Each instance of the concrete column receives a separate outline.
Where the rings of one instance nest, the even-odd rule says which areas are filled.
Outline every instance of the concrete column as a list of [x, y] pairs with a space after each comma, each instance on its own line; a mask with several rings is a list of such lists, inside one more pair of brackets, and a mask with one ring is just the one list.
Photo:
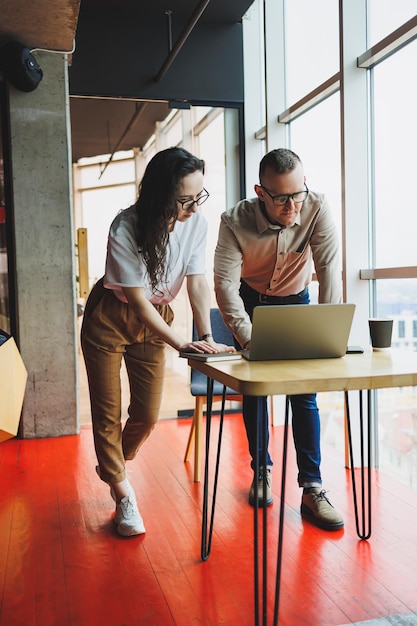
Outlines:
[[17, 279], [18, 321], [21, 354], [28, 372], [28, 378], [21, 423], [21, 433], [24, 438], [30, 438], [67, 435], [79, 432], [77, 359], [78, 343], [76, 304], [75, 253], [71, 188], [71, 160], [67, 61], [65, 55], [36, 52], [36, 57], [45, 75], [35, 92], [24, 93], [10, 87], [10, 117]]

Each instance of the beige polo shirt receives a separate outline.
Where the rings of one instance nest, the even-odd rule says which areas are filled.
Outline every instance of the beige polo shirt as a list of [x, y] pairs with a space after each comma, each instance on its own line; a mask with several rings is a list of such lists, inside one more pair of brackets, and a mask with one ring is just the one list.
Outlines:
[[285, 296], [299, 293], [310, 283], [314, 266], [319, 284], [319, 303], [336, 303], [341, 301], [341, 265], [338, 234], [324, 195], [310, 191], [294, 225], [290, 227], [283, 227], [269, 223], [258, 198], [244, 200], [222, 214], [214, 260], [214, 281], [217, 300], [225, 320], [242, 346], [251, 338], [251, 323], [239, 294], [241, 277], [254, 290], [267, 295]]

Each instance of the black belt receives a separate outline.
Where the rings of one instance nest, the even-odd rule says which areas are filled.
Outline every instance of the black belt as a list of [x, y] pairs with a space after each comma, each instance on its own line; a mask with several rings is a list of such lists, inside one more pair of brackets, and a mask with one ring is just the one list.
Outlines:
[[259, 302], [263, 304], [292, 304], [292, 303], [296, 304], [306, 295], [308, 291], [308, 287], [305, 287], [302, 291], [297, 294], [285, 296], [270, 296], [262, 293], [258, 293]]

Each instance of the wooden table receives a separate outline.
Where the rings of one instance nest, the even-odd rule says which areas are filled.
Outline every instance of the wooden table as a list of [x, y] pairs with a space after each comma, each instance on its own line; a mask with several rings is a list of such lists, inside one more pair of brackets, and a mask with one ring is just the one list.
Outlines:
[[[282, 553], [287, 443], [288, 439], [289, 395], [321, 392], [344, 391], [345, 395], [356, 522], [358, 535], [362, 539], [369, 539], [371, 524], [371, 496], [370, 463], [371, 455], [370, 404], [371, 392], [376, 389], [417, 385], [417, 353], [392, 349], [375, 352], [369, 349], [362, 354], [350, 354], [341, 358], [313, 360], [250, 362], [243, 360], [206, 363], [189, 359], [189, 365], [208, 376], [206, 435], [206, 445], [201, 558], [205, 561], [210, 554], [220, 453], [223, 416], [222, 409], [209, 530], [208, 525], [208, 492], [212, 384], [215, 380], [243, 395], [260, 396], [287, 395], [285, 417], [282, 467], [282, 474], [277, 563], [274, 620], [274, 626], [278, 623], [278, 617]], [[354, 468], [348, 391], [360, 391], [361, 468], [362, 484], [362, 530], [358, 523], [358, 507], [354, 477]], [[364, 428], [362, 394], [365, 389], [368, 393], [367, 423], [368, 427], [367, 457], [368, 473], [368, 530], [365, 529], [364, 470], [363, 432]], [[255, 626], [259, 625], [258, 517], [258, 506], [255, 502], [254, 513], [254, 573], [255, 595]], [[266, 505], [263, 509], [263, 590], [262, 625], [267, 625], [266, 580], [266, 519]]]

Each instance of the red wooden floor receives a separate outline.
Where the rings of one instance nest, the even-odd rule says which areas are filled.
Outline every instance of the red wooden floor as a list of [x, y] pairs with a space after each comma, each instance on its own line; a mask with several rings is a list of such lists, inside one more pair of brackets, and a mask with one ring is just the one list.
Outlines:
[[[113, 505], [106, 485], [98, 480], [94, 470], [95, 460], [90, 426], [83, 426], [80, 436], [27, 441], [14, 439], [0, 444], [0, 626], [166, 626], [170, 625], [241, 626], [254, 624], [253, 581], [253, 513], [246, 500], [251, 475], [241, 417], [226, 417], [212, 553], [207, 562], [200, 561], [202, 484], [192, 483], [192, 467], [182, 461], [190, 420], [161, 420], [132, 467], [131, 477], [148, 533], [142, 537], [126, 538], [117, 537], [112, 523]], [[374, 532], [369, 542], [358, 541], [355, 531], [349, 476], [334, 452], [323, 449], [323, 471], [326, 489], [345, 517], [345, 529], [334, 533], [321, 531], [299, 517], [300, 492], [296, 485], [293, 447], [290, 443], [285, 526], [280, 625], [333, 626], [417, 611], [417, 493], [374, 472]], [[272, 617], [278, 515], [279, 471], [278, 462], [273, 469], [275, 502], [268, 512], [270, 524], [268, 577], [270, 621]], [[275, 427], [271, 437], [271, 449], [277, 462], [281, 445], [282, 429]]]

